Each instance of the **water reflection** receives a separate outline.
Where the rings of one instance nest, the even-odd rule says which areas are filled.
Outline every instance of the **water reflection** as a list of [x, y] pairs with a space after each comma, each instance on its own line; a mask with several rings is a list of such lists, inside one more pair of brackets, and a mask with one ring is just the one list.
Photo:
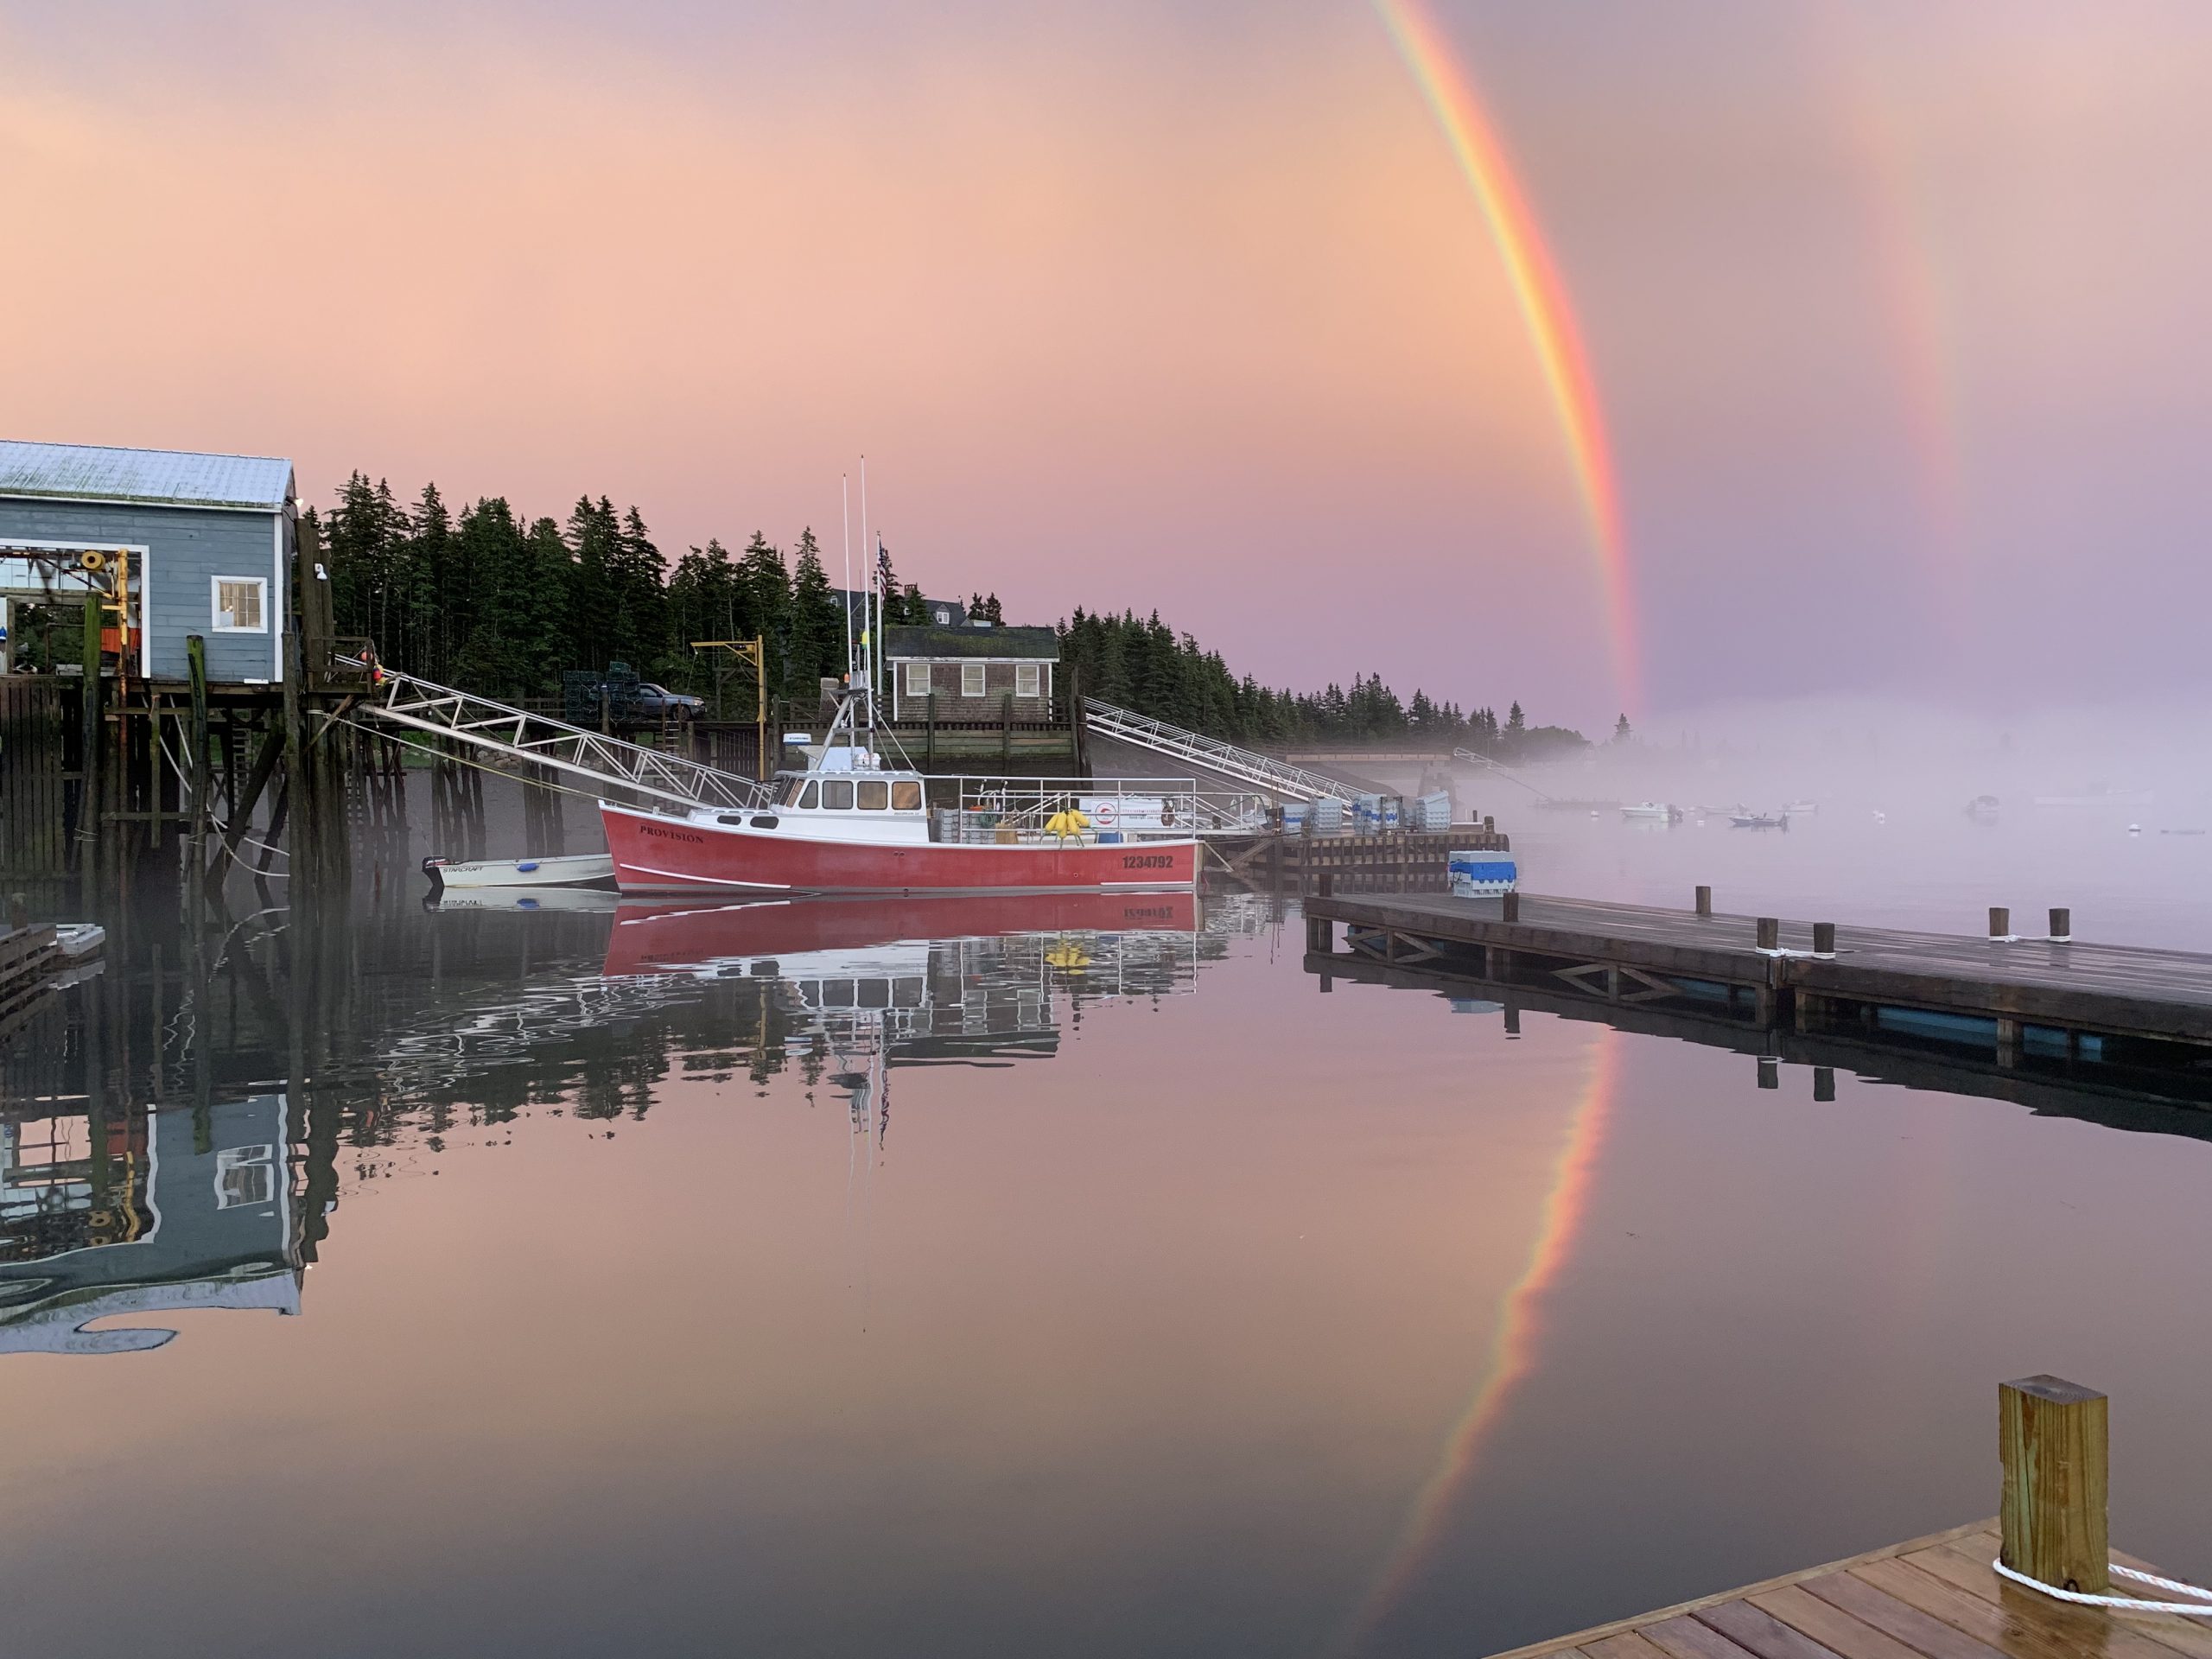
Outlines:
[[130, 1352], [168, 1343], [169, 1329], [86, 1329], [107, 1316], [200, 1307], [299, 1310], [302, 1270], [327, 1244], [341, 1199], [466, 1142], [511, 1137], [514, 1122], [537, 1109], [591, 1121], [643, 1120], [671, 1071], [715, 1082], [742, 1075], [757, 1086], [787, 1071], [843, 1092], [855, 1131], [887, 1139], [894, 1068], [1045, 1062], [1099, 1000], [1187, 996], [1230, 938], [1274, 925], [1280, 918], [1250, 894], [1200, 906], [1193, 894], [1041, 895], [652, 906], [580, 893], [480, 898], [355, 916], [342, 928], [307, 917], [236, 927], [205, 968], [180, 946], [124, 938], [108, 972], [70, 989], [0, 1051], [0, 1351]]
[[161, 1328], [85, 1329], [105, 1317], [211, 1307], [299, 1312], [300, 1268], [288, 1159], [286, 1097], [265, 1093], [194, 1111], [127, 1113], [115, 1121], [54, 1101], [0, 1120], [0, 1352], [116, 1353], [160, 1347], [177, 1333]]

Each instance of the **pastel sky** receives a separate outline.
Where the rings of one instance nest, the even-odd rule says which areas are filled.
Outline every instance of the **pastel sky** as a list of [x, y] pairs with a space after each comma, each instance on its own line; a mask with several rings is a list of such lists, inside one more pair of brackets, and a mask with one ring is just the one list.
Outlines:
[[318, 499], [352, 468], [556, 514], [584, 490], [639, 505], [664, 546], [815, 526], [836, 556], [839, 474], [868, 454], [873, 512], [904, 572], [935, 593], [995, 588], [1022, 620], [1086, 606], [1154, 607], [1269, 681], [1309, 685], [1359, 672], [1585, 726], [1742, 696], [1906, 690], [1989, 707], [2205, 689], [2212, 340], [2202, 297], [2212, 219], [2212, 11], [2196, 0], [2007, 3], [1427, 0], [1427, 14], [1485, 105], [1573, 308], [1617, 469], [1643, 685], [1618, 683], [1599, 566], [1560, 424], [1497, 246], [1410, 69], [1367, 0], [750, 4], [30, 5], [0, 3], [0, 435], [289, 454]]

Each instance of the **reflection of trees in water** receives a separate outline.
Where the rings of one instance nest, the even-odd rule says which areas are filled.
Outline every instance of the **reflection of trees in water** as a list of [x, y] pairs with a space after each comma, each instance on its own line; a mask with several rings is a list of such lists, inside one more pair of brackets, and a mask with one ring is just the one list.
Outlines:
[[205, 1103], [288, 1081], [308, 1259], [340, 1183], [377, 1179], [401, 1144], [435, 1153], [538, 1110], [600, 1122], [642, 1119], [671, 1076], [719, 1085], [742, 1079], [761, 1096], [788, 1072], [810, 1090], [821, 1084], [832, 1049], [874, 1020], [891, 1065], [1008, 1065], [1057, 1053], [1059, 1027], [1099, 1003], [1190, 993], [1199, 965], [1224, 956], [1229, 938], [1267, 926], [1265, 912], [1234, 901], [1211, 906], [1200, 933], [1041, 934], [885, 947], [924, 988], [918, 1005], [878, 1007], [869, 973], [829, 960], [740, 960], [627, 979], [602, 976], [611, 918], [594, 912], [423, 912], [393, 901], [332, 916], [276, 916], [273, 931], [242, 930], [207, 974], [196, 974], [172, 918], [124, 917], [113, 930], [107, 972], [67, 995], [0, 1054], [0, 1115], [50, 1112], [65, 1099], [111, 1101], [104, 1130], [123, 1112]]

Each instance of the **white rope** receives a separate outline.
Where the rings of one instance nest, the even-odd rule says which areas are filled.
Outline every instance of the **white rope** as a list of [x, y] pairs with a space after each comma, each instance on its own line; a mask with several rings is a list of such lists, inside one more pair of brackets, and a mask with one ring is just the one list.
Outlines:
[[1999, 1560], [1991, 1562], [1996, 1573], [2003, 1578], [2065, 1602], [2127, 1611], [2166, 1613], [2212, 1618], [2212, 1591], [2113, 1563], [2110, 1572], [2177, 1593], [2202, 1599], [2200, 1602], [2186, 1603], [2158, 1601], [2074, 1591], [2051, 1586], [2007, 1567]]

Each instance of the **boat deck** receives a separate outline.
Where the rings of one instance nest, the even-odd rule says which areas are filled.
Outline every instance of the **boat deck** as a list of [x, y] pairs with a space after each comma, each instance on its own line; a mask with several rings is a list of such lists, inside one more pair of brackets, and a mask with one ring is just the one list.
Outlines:
[[[1990, 1565], [1999, 1552], [1998, 1522], [1993, 1519], [1876, 1550], [1866, 1554], [1493, 1656], [1492, 1659], [1574, 1656], [1580, 1659], [2069, 1659], [2094, 1655], [2116, 1659], [2212, 1659], [2212, 1630], [2182, 1616], [2114, 1612], [2067, 1605], [1999, 1580]], [[2145, 1571], [2145, 1564], [2115, 1551], [2113, 1560]]]

